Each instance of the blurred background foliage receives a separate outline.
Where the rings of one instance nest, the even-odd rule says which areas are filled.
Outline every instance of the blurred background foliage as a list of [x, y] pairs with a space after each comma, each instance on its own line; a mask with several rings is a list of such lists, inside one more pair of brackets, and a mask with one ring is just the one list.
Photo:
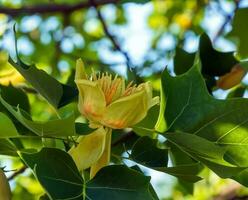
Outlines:
[[[79, 0], [0, 0], [0, 84], [5, 85], [11, 84], [27, 92], [31, 106], [30, 111], [33, 119], [42, 121], [55, 117], [56, 113], [25, 81], [22, 77], [8, 62], [8, 55], [15, 58], [15, 53], [13, 29], [13, 25], [16, 24], [18, 51], [22, 60], [26, 63], [35, 63], [37, 67], [44, 70], [63, 83], [74, 84], [75, 59], [82, 58], [89, 71], [93, 68], [100, 71], [116, 72], [128, 79], [134, 79], [138, 82], [150, 80], [153, 84], [154, 88], [158, 93], [160, 87], [160, 73], [166, 66], [173, 74], [173, 57], [178, 46], [186, 51], [193, 52], [198, 49], [199, 36], [204, 32], [209, 35], [215, 48], [222, 51], [235, 51], [240, 48], [240, 53], [235, 56], [239, 58], [245, 58], [248, 46], [240, 45], [242, 40], [245, 44], [247, 39], [246, 20], [247, 11], [238, 16], [239, 20], [232, 25], [232, 21], [235, 11], [248, 5], [246, 0], [145, 0], [97, 0], [93, 1]], [[193, 196], [188, 193], [192, 188], [185, 189], [171, 176], [149, 170], [146, 172], [152, 176], [152, 182], [161, 199], [194, 199], [198, 200], [213, 199], [232, 199], [232, 194], [244, 196], [248, 194], [247, 189], [230, 180], [222, 180], [207, 170], [202, 172], [206, 179], [197, 183], [195, 187]], [[8, 172], [13, 193], [13, 200], [36, 199], [44, 192], [29, 170], [25, 170], [22, 174], [11, 178], [13, 172]], [[1, 156], [0, 164], [10, 170], [20, 169], [22, 165], [18, 159]], [[78, 114], [76, 102], [60, 109], [61, 116], [73, 111]], [[225, 92], [219, 89], [214, 91], [214, 95], [218, 98], [224, 98], [230, 91]], [[28, 139], [23, 141], [26, 147], [42, 145]], [[243, 87], [242, 96], [245, 92], [247, 79], [246, 77], [239, 88]]]

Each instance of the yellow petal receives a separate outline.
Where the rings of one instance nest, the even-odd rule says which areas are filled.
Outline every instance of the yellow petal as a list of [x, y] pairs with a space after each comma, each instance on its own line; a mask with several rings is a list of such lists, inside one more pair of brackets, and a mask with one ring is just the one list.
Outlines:
[[147, 93], [143, 88], [142, 90], [128, 96], [119, 99], [115, 101], [108, 106], [101, 122], [104, 125], [108, 127], [116, 129], [120, 129], [132, 126], [136, 124], [142, 120], [146, 115], [148, 110], [148, 98]]
[[0, 200], [10, 200], [11, 198], [11, 192], [9, 184], [7, 179], [3, 171], [2, 170], [1, 168], [0, 170]]
[[105, 147], [104, 151], [102, 155], [96, 163], [91, 166], [90, 175], [91, 180], [99, 170], [104, 167], [108, 165], [110, 161], [111, 149], [111, 139], [112, 129], [108, 129], [106, 134]]
[[150, 82], [147, 82], [140, 85], [145, 89], [148, 99], [147, 98], [148, 102], [148, 109], [154, 106], [155, 105], [159, 104], [159, 98], [158, 96], [153, 98], [152, 99], [153, 94], [153, 90], [152, 86]]
[[106, 103], [104, 94], [97, 82], [93, 82], [88, 80], [83, 79], [81, 80], [77, 80], [75, 81], [77, 85], [79, 92], [79, 102], [78, 107], [80, 112], [88, 119], [92, 121], [98, 121], [101, 119], [104, 112], [106, 108]]
[[94, 164], [101, 156], [104, 151], [106, 138], [106, 133], [105, 129], [102, 127], [92, 133], [88, 135], [79, 137], [79, 143], [76, 147], [72, 147], [69, 151], [70, 156], [71, 155], [79, 170], [80, 171], [81, 171], [88, 168]]
[[84, 65], [82, 59], [78, 59], [76, 62], [76, 69], [75, 76], [75, 80], [86, 79], [87, 79], [87, 74], [86, 74]]

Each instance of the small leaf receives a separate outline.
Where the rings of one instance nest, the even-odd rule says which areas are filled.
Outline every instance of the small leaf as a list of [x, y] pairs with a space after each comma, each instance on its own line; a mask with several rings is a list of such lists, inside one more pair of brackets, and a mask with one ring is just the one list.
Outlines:
[[166, 149], [161, 149], [157, 147], [157, 140], [153, 139], [151, 139], [148, 137], [141, 137], [134, 145], [131, 153], [130, 158], [136, 162], [148, 167], [154, 168], [155, 167], [162, 167], [167, 166], [168, 158], [168, 150]]

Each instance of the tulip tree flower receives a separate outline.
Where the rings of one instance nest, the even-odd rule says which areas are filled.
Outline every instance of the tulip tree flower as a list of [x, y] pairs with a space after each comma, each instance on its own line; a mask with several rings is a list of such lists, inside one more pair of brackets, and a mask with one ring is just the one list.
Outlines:
[[94, 71], [90, 77], [85, 72], [84, 65], [80, 58], [77, 62], [76, 67], [75, 82], [79, 91], [79, 99], [78, 108], [81, 114], [89, 120], [89, 126], [96, 129], [94, 132], [88, 135], [79, 137], [77, 146], [71, 148], [69, 152], [76, 164], [79, 170], [81, 171], [87, 168], [91, 167], [90, 178], [94, 177], [98, 170], [107, 165], [110, 160], [111, 138], [112, 129], [121, 129], [131, 127], [140, 122], [147, 114], [148, 110], [159, 102], [159, 97], [152, 97], [152, 87], [150, 82], [143, 83], [137, 86], [130, 83], [126, 86], [124, 78], [117, 76], [113, 77], [107, 73], [97, 74]]

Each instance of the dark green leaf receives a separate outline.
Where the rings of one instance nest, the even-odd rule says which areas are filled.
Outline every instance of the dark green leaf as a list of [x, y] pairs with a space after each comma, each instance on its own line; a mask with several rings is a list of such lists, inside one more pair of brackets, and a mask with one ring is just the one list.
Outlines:
[[33, 171], [38, 180], [46, 191], [48, 196], [52, 199], [65, 199], [78, 200], [82, 200], [84, 195], [83, 191], [84, 183], [83, 179], [78, 171], [76, 166], [70, 155], [63, 151], [58, 149], [52, 148], [43, 148], [40, 152], [36, 153], [28, 153], [20, 152], [20, 156], [22, 159]]
[[224, 161], [224, 157], [228, 154], [226, 154], [226, 149], [215, 144], [205, 139], [192, 134], [184, 133], [178, 133], [174, 132], [176, 133], [166, 133], [165, 136], [169, 141], [176, 145], [184, 151], [191, 155], [198, 160], [205, 164], [220, 176], [224, 178], [231, 177], [245, 169], [244, 167], [240, 167], [233, 165], [225, 160]]
[[117, 200], [125, 200], [129, 199], [136, 200], [154, 200], [153, 196], [151, 195], [149, 185], [150, 177], [147, 177], [140, 173], [134, 170], [122, 165], [113, 165], [101, 169], [97, 174], [94, 179], [93, 179], [87, 183], [86, 192], [87, 196], [86, 199], [89, 200], [93, 199], [94, 200], [112, 199]]
[[[162, 85], [164, 94], [166, 100], [162, 102], [164, 108], [161, 112], [160, 118], [165, 118], [166, 125], [163, 129], [172, 132], [187, 132], [199, 137], [197, 140], [201, 137], [216, 145], [225, 146], [228, 150], [224, 155], [224, 159], [234, 165], [239, 169], [239, 166], [246, 167], [248, 166], [247, 156], [248, 152], [247, 148], [248, 144], [247, 137], [248, 119], [248, 100], [239, 98], [227, 100], [225, 101], [216, 99], [209, 95], [199, 69], [197, 67], [193, 67], [186, 73], [178, 77], [172, 77], [165, 71], [162, 78]], [[213, 160], [213, 158], [209, 163], [209, 150], [205, 149], [201, 154], [197, 156], [197, 159], [205, 164], [210, 168], [216, 171], [221, 177], [232, 176], [231, 170], [224, 171], [220, 168], [228, 163], [222, 163], [221, 156]], [[184, 146], [184, 150], [189, 150], [188, 153], [195, 156], [196, 152], [192, 152], [191, 148], [198, 149], [199, 144], [186, 140], [182, 142], [189, 142], [187, 147]], [[186, 137], [193, 138], [189, 133]], [[218, 155], [218, 152], [211, 152], [217, 155]], [[174, 140], [176, 145], [178, 141]], [[178, 144], [179, 148], [182, 144]]]
[[52, 105], [56, 108], [60, 107], [68, 103], [69, 102], [77, 96], [77, 90], [71, 86], [65, 85], [62, 84], [42, 70], [38, 69], [33, 65], [27, 65], [20, 60], [18, 56], [17, 57], [17, 62], [14, 62], [9, 56], [9, 61], [12, 66], [16, 68], [31, 85]]
[[0, 85], [1, 96], [11, 105], [13, 106], [17, 106], [22, 109], [24, 110], [28, 113], [30, 113], [30, 107], [28, 98], [26, 94], [19, 89], [16, 88], [11, 85], [7, 86], [4, 86]]
[[220, 52], [214, 49], [212, 45], [211, 41], [207, 34], [203, 34], [200, 38], [199, 51], [200, 49], [200, 57], [202, 65], [202, 72], [204, 75], [213, 76], [221, 76], [231, 71], [232, 67], [238, 63], [237, 59], [233, 56], [233, 52]]
[[[149, 190], [154, 200], [159, 200], [159, 199], [151, 183], [149, 185]], [[131, 167], [130, 168], [135, 170], [141, 173], [143, 173], [143, 172], [140, 168], [139, 166], [135, 165]]]
[[168, 158], [168, 150], [166, 149], [161, 149], [157, 147], [157, 140], [153, 139], [151, 139], [148, 137], [141, 137], [134, 145], [132, 149], [132, 151], [130, 155], [130, 158], [136, 162], [141, 164], [145, 166], [153, 168], [154, 167], [163, 167], [167, 166]]
[[174, 59], [174, 70], [175, 74], [179, 75], [184, 73], [186, 72], [193, 66], [196, 53], [189, 53], [184, 50], [181, 48], [177, 47]]
[[95, 129], [90, 128], [88, 124], [82, 123], [75, 123], [75, 125], [76, 133], [80, 135], [86, 135], [92, 133]]

